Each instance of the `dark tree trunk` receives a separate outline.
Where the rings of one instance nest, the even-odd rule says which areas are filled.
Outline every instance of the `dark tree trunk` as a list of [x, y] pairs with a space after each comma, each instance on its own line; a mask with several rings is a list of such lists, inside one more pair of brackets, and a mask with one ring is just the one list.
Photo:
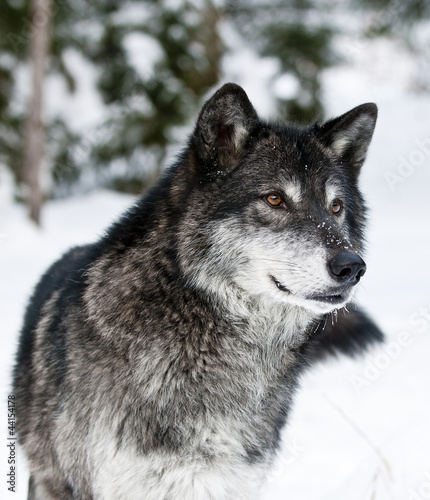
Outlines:
[[52, 4], [52, 0], [31, 0], [31, 36], [29, 44], [29, 56], [32, 73], [32, 81], [31, 98], [26, 127], [23, 166], [23, 177], [28, 189], [27, 198], [27, 204], [29, 208], [30, 217], [36, 224], [40, 225], [40, 216], [43, 199], [43, 195], [40, 183], [40, 175], [44, 152], [45, 131], [42, 117], [44, 80], [48, 57], [50, 40], [50, 31]]

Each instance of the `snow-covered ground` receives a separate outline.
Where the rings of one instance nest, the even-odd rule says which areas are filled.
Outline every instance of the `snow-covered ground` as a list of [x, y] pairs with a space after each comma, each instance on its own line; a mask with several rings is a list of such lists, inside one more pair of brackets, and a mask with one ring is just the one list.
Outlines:
[[[380, 324], [387, 336], [387, 342], [359, 360], [337, 359], [318, 367], [304, 377], [289, 424], [284, 434], [285, 445], [262, 496], [263, 500], [300, 499], [325, 500], [418, 500], [430, 498], [430, 288], [430, 196], [430, 98], [407, 94], [399, 80], [405, 77], [408, 67], [404, 56], [399, 55], [393, 65], [393, 52], [386, 52], [383, 45], [372, 44], [372, 65], [368, 62], [370, 47], [361, 46], [362, 54], [355, 54], [354, 64], [327, 72], [324, 81], [327, 108], [332, 115], [340, 114], [363, 102], [374, 101], [379, 105], [379, 121], [362, 178], [362, 187], [371, 208], [367, 261], [368, 270], [361, 284], [360, 301]], [[1, 326], [0, 349], [0, 391], [3, 408], [0, 412], [0, 498], [26, 499], [26, 469], [18, 449], [17, 492], [7, 492], [8, 457], [10, 450], [7, 446], [7, 396], [10, 392], [10, 372], [25, 305], [33, 286], [46, 267], [71, 245], [94, 240], [112, 220], [132, 202], [132, 197], [102, 191], [62, 201], [48, 202], [43, 213], [43, 229], [37, 229], [28, 222], [24, 208], [12, 202], [10, 180], [4, 170], [0, 170], [0, 308]], [[259, 112], [259, 92], [264, 92], [262, 85], [252, 85], [249, 93]]]

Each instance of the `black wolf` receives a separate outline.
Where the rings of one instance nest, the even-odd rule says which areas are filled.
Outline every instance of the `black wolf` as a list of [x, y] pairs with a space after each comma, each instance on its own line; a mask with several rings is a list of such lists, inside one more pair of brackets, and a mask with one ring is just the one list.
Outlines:
[[[188, 143], [177, 162], [151, 191], [138, 202], [94, 244], [72, 249], [48, 270], [37, 287], [26, 314], [14, 374], [18, 436], [30, 463], [30, 499], [223, 500], [256, 498], [276, 452], [301, 372], [314, 361], [331, 352], [356, 353], [383, 337], [379, 329], [362, 311], [350, 305], [354, 288], [367, 269], [362, 257], [366, 209], [356, 184], [376, 123], [377, 107], [366, 103], [331, 121], [303, 128], [260, 120], [242, 88], [227, 83], [204, 105]], [[327, 317], [340, 308], [336, 323]]]

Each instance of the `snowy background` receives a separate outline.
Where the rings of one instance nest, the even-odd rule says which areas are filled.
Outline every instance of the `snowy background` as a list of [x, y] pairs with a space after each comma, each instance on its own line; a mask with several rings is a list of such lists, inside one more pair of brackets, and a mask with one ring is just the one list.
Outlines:
[[[387, 342], [359, 360], [337, 359], [316, 368], [304, 377], [289, 424], [284, 433], [285, 445], [262, 496], [263, 500], [300, 499], [325, 500], [416, 500], [430, 498], [430, 251], [430, 101], [428, 96], [410, 93], [408, 86], [411, 68], [410, 56], [388, 42], [380, 40], [360, 45], [345, 65], [326, 72], [323, 79], [326, 109], [330, 115], [338, 115], [364, 102], [375, 101], [379, 108], [379, 117], [372, 145], [362, 175], [362, 188], [371, 209], [367, 257], [368, 270], [360, 288], [359, 300], [377, 321], [387, 335]], [[25, 305], [34, 285], [46, 267], [72, 245], [93, 241], [133, 201], [132, 197], [105, 191], [92, 192], [84, 196], [47, 203], [43, 215], [43, 229], [37, 229], [28, 221], [24, 207], [13, 202], [11, 180], [3, 168], [0, 172], [0, 306], [1, 328], [0, 346], [1, 374], [0, 464], [1, 478], [0, 498], [26, 499], [27, 474], [22, 452], [19, 456], [17, 493], [7, 493], [5, 485], [7, 468], [7, 396], [10, 392], [10, 372]], [[268, 116], [274, 109], [265, 89], [267, 78], [273, 70], [270, 61], [256, 61], [245, 47], [225, 61], [225, 72], [229, 79], [242, 84], [261, 115]], [[84, 108], [91, 109], [89, 98]]]

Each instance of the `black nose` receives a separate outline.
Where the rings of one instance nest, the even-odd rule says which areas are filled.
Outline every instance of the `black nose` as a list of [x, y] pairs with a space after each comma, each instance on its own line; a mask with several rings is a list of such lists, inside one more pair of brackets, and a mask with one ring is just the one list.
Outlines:
[[355, 285], [366, 272], [366, 265], [362, 258], [355, 254], [347, 252], [339, 252], [329, 263], [330, 270], [336, 279], [341, 281], [345, 284]]

